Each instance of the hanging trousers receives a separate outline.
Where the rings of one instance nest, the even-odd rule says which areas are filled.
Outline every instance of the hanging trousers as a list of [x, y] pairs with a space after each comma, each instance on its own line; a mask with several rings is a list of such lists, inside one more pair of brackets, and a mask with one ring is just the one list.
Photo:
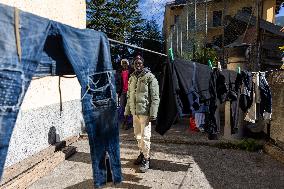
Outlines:
[[117, 122], [116, 103], [114, 80], [114, 74], [111, 62], [109, 46], [107, 38], [103, 33], [90, 30], [81, 30], [25, 12], [19, 10], [15, 8], [0, 4], [0, 178], [2, 176], [9, 143], [19, 110], [26, 92], [33, 76], [41, 63], [53, 65], [58, 65], [57, 70], [62, 69], [62, 62], [71, 66], [78, 79], [81, 86], [82, 100], [82, 110], [90, 145], [92, 163], [94, 180], [94, 186], [99, 187], [106, 183], [106, 172], [105, 157], [108, 153], [113, 180], [116, 183], [121, 182], [121, 168], [119, 146], [119, 130]]

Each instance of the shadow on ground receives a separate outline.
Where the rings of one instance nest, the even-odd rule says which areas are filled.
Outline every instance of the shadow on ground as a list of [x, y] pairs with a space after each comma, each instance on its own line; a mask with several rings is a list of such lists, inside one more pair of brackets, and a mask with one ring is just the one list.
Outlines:
[[83, 163], [92, 164], [90, 153], [80, 152], [76, 152], [74, 155], [67, 159], [67, 161], [81, 162]]
[[[149, 187], [141, 185], [130, 183], [123, 183], [125, 182], [115, 185], [109, 184], [107, 185], [110, 186], [113, 188], [119, 188], [136, 189], [149, 189], [152, 187]], [[86, 180], [82, 182], [72, 186], [67, 187], [64, 189], [91, 189], [95, 188], [93, 186], [93, 180], [91, 179], [87, 179], [89, 180]]]
[[[151, 159], [150, 164], [150, 169], [152, 170], [156, 170], [172, 172], [178, 172], [182, 171], [185, 172], [190, 168], [190, 163], [188, 164], [180, 164], [170, 161], [165, 160]], [[138, 166], [134, 165], [133, 163], [135, 159], [129, 159], [121, 158], [121, 161], [126, 161], [126, 163], [121, 165], [124, 168], [131, 168], [136, 169], [136, 173], [138, 173]]]
[[[152, 170], [156, 170], [173, 172], [177, 172], [181, 171], [186, 172], [190, 167], [190, 163], [188, 164], [178, 164], [174, 162], [165, 160], [151, 159], [151, 163], [150, 165]], [[66, 160], [70, 161], [79, 162], [90, 164], [91, 164], [91, 160], [90, 155], [89, 153], [79, 152], [78, 152], [68, 159]], [[137, 170], [139, 166], [135, 166], [133, 163], [135, 159], [129, 159], [121, 158], [121, 161], [127, 163], [122, 163], [122, 167], [125, 168], [132, 168]]]
[[[174, 157], [186, 158], [191, 157], [190, 163], [184, 164], [180, 164], [169, 160], [151, 159], [151, 169], [156, 170], [174, 172], [182, 171], [186, 172], [193, 162], [198, 166], [205, 176], [212, 188], [228, 188], [232, 189], [239, 188], [284, 188], [284, 165], [265, 154], [254, 152], [255, 153], [238, 150], [221, 149], [205, 146], [199, 146], [178, 144], [171, 144], [167, 143], [163, 144], [151, 143], [151, 149], [152, 153], [161, 153], [170, 155]], [[139, 183], [143, 179], [131, 174], [123, 174], [124, 182], [118, 187], [125, 188], [149, 188], [142, 185], [136, 185], [132, 183]], [[77, 153], [68, 159], [68, 161], [82, 162], [84, 163], [91, 164], [90, 153], [77, 152]], [[133, 164], [134, 159], [121, 158], [123, 168], [130, 168], [136, 170], [139, 168]], [[121, 148], [137, 150], [136, 143], [135, 141], [122, 141]], [[84, 181], [82, 185], [78, 184], [68, 188], [88, 188], [85, 186], [90, 186], [92, 189], [92, 180], [90, 181]], [[175, 129], [171, 134], [169, 130], [168, 134], [175, 135], [178, 141], [179, 129]], [[131, 130], [124, 134], [130, 137]], [[135, 158], [129, 151], [128, 157]], [[184, 131], [186, 127], [181, 127], [180, 130]], [[193, 138], [198, 136], [197, 135], [192, 135]], [[127, 181], [131, 182], [131, 184], [127, 183]]]

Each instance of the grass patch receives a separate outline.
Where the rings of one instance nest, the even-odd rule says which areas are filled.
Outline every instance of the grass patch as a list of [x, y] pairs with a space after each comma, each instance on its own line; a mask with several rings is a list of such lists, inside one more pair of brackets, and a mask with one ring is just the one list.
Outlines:
[[231, 143], [227, 142], [222, 142], [215, 145], [213, 146], [223, 149], [238, 149], [252, 152], [261, 150], [262, 148], [263, 150], [263, 145], [257, 143], [256, 140], [252, 139], [244, 139], [238, 142]]

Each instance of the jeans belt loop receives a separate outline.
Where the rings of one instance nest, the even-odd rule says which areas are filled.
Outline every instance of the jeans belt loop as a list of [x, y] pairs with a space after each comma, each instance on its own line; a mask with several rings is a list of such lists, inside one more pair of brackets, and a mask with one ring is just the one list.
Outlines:
[[19, 18], [19, 9], [15, 7], [14, 14], [14, 20], [15, 28], [16, 44], [17, 50], [19, 61], [20, 62], [21, 62], [21, 58], [22, 54], [21, 49], [20, 31]]

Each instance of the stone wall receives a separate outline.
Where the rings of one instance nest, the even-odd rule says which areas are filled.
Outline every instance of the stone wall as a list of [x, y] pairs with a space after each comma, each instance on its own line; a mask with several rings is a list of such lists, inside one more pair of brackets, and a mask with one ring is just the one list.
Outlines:
[[277, 142], [282, 146], [284, 146], [284, 96], [284, 71], [280, 71], [276, 72], [273, 72], [269, 77], [269, 83], [271, 88], [272, 94], [272, 114], [271, 129], [270, 134], [272, 139], [273, 139]]

